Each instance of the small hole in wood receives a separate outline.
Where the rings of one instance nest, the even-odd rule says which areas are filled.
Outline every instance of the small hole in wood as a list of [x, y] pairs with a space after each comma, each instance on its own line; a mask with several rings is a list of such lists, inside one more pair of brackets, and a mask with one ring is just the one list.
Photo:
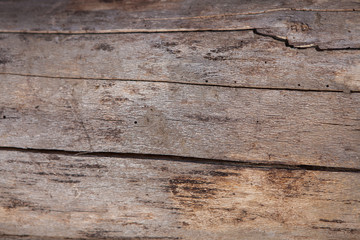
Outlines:
[[301, 86], [299, 83], [298, 86]]
[[326, 87], [329, 87], [329, 85], [326, 85]]
[[265, 64], [267, 64], [267, 61], [265, 61]]
[[208, 83], [208, 80], [205, 80], [206, 83]]
[[3, 119], [6, 119], [6, 116], [3, 116]]
[[137, 121], [134, 121], [134, 124], [137, 124]]
[[237, 82], [238, 81], [234, 81], [235, 85]]

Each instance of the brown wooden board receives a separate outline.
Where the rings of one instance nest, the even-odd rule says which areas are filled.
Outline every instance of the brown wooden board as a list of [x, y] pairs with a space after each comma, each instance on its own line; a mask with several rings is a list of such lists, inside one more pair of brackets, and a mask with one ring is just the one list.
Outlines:
[[360, 48], [360, 7], [359, 3], [352, 1], [322, 1], [318, 0], [312, 1], [259, 1], [215, 0], [179, 0], [163, 1], [157, 0], [145, 1], [137, 0], [113, 1], [93, 0], [89, 1], [77, 0], [68, 1], [42, 0], [30, 1], [26, 0], [16, 1], [6, 0], [0, 2], [0, 32], [60, 33], [123, 32], [152, 32], [213, 30], [256, 29], [260, 32], [285, 40], [291, 45], [298, 47], [317, 47], [321, 49], [354, 48]]
[[0, 83], [0, 145], [11, 147], [45, 149], [58, 149], [76, 151], [117, 152], [171, 155], [239, 161], [264, 162], [279, 162], [289, 164], [301, 164], [359, 168], [360, 144], [360, 98], [358, 93], [297, 91], [200, 86], [155, 82], [112, 81], [42, 78], [2, 75]]
[[131, 34], [98, 35], [94, 34], [80, 35], [46, 35], [0, 34], [0, 73], [68, 78], [115, 79], [146, 81], [156, 81], [240, 87], [334, 91], [360, 91], [360, 51], [349, 50], [337, 51], [325, 51], [319, 52], [312, 48], [299, 50], [286, 47], [284, 43], [271, 38], [257, 35], [250, 31], [218, 32]]
[[240, 165], [170, 161], [166, 160], [73, 155], [52, 153], [45, 154], [8, 151], [0, 151], [0, 197], [0, 233], [9, 239], [40, 239], [40, 237], [53, 237], [83, 239], [269, 239], [357, 239], [360, 233], [359, 210], [359, 173], [296, 170], [269, 168], [245, 168]]

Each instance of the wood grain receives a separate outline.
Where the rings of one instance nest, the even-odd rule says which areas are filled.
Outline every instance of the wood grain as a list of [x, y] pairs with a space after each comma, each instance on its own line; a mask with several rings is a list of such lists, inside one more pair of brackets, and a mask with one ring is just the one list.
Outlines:
[[88, 35], [44, 35], [0, 34], [0, 73], [70, 78], [111, 79], [118, 79], [144, 81], [155, 81], [256, 88], [297, 89], [304, 90], [339, 91], [360, 91], [360, 55], [358, 51], [327, 51], [319, 52], [312, 49], [293, 49], [286, 47], [284, 43], [267, 37], [257, 35], [250, 31], [234, 32], [205, 32], [142, 34]]
[[304, 239], [357, 240], [360, 235], [360, 57], [360, 4], [355, 1], [316, 0], [306, 1], [170, 0], [1, 0], [0, 8], [0, 239], [44, 240], [57, 239], [247, 239], [299, 240]]
[[0, 146], [45, 149], [156, 154], [173, 155], [226, 160], [260, 162], [274, 162], [290, 164], [304, 164], [326, 166], [359, 168], [360, 146], [360, 97], [359, 93], [290, 91], [278, 90], [230, 88], [224, 87], [187, 85], [155, 82], [105, 81], [70, 79], [53, 79], [2, 75], [0, 83]]
[[47, 237], [85, 239], [186, 239], [282, 239], [357, 239], [360, 231], [359, 201], [360, 195], [358, 190], [359, 180], [358, 173], [331, 172], [259, 168], [243, 168], [242, 166], [146, 159], [80, 156], [18, 152], [10, 151], [0, 151], [0, 183], [0, 233], [7, 239], [42, 239]]
[[358, 23], [360, 20], [359, 3], [352, 1], [322, 1], [318, 0], [310, 1], [245, 1], [229, 0], [225, 1], [201, 0], [173, 0], [169, 1], [153, 0], [149, 1], [135, 0], [112, 1], [94, 0], [89, 1], [75, 0], [70, 1], [41, 0], [31, 1], [27, 0], [15, 1], [8, 0], [0, 2], [0, 32], [60, 33], [125, 32], [149, 32], [180, 31], [257, 29], [261, 32], [287, 40], [289, 44], [298, 47], [317, 47], [321, 49], [354, 48], [360, 48], [360, 28]]

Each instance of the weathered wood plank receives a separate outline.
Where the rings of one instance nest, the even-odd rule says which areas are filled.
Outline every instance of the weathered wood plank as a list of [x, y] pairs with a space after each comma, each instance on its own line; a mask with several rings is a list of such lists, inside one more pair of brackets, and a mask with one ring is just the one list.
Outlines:
[[358, 23], [360, 19], [360, 4], [353, 1], [282, 1], [245, 1], [229, 0], [225, 1], [199, 0], [144, 1], [140, 0], [109, 1], [95, 0], [88, 1], [76, 0], [69, 1], [41, 0], [31, 1], [27, 0], [17, 1], [6, 0], [0, 2], [0, 32], [47, 32], [58, 33], [115, 32], [132, 32], [176, 31], [250, 29], [255, 29], [288, 40], [289, 44], [300, 47], [318, 46], [323, 49], [332, 48], [360, 48], [360, 27]]
[[0, 239], [285, 239], [358, 239], [360, 234], [359, 196], [360, 142], [360, 3], [352, 1], [279, 1], [141, 0], [62, 0], [16, 1], [0, 0], [0, 175]]
[[358, 239], [360, 232], [359, 210], [360, 206], [359, 173], [328, 172], [296, 170], [243, 168], [239, 166], [232, 166], [148, 159], [79, 156], [0, 151], [0, 233], [4, 235], [25, 235], [25, 239], [39, 239], [31, 236], [94, 239], [122, 239], [126, 237], [138, 237], [148, 239], [321, 239]]
[[46, 35], [0, 34], [0, 73], [8, 73], [28, 75], [37, 75], [53, 77], [120, 79], [143, 80], [218, 85], [246, 87], [267, 88], [356, 91], [360, 91], [360, 54], [356, 51], [333, 51], [319, 52], [312, 49], [297, 50], [286, 47], [284, 43], [266, 37], [255, 35], [250, 31], [240, 32], [165, 33], [148, 35], [144, 34], [106, 35]]
[[288, 164], [303, 164], [359, 168], [360, 164], [360, 97], [360, 93], [288, 91], [257, 89], [245, 89], [209, 86], [198, 86], [153, 82], [105, 81], [38, 78], [2, 75], [0, 83], [0, 146], [44, 149], [57, 149], [81, 151], [122, 152], [173, 155], [241, 161], [264, 162], [280, 162]]

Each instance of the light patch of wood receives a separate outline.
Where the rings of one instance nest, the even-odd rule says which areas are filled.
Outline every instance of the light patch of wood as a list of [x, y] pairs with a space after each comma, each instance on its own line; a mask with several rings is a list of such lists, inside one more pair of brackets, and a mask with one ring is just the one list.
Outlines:
[[67, 9], [71, 11], [97, 11], [112, 10], [135, 11], [145, 11], [154, 10], [172, 9], [178, 7], [178, 4], [172, 4], [178, 2], [180, 0], [169, 0], [165, 1], [157, 0], [150, 0], [148, 1], [138, 0], [85, 0], [87, 1], [82, 0], [71, 0], [68, 4]]
[[352, 65], [348, 67], [349, 68], [345, 71], [338, 72], [334, 80], [338, 83], [343, 85], [344, 86], [344, 91], [347, 92], [353, 91], [360, 90], [360, 62], [357, 63]]

